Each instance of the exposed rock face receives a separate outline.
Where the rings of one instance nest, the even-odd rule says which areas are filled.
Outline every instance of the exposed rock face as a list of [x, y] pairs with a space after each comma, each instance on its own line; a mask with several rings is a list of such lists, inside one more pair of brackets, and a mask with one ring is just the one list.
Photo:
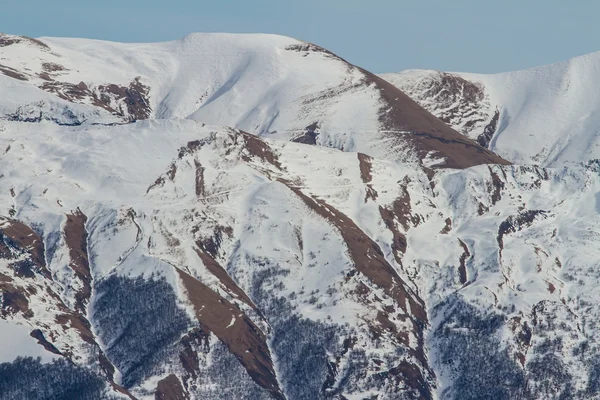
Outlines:
[[85, 314], [87, 305], [91, 294], [91, 278], [87, 245], [87, 234], [85, 226], [87, 218], [79, 209], [72, 214], [68, 214], [64, 229], [64, 237], [66, 244], [69, 249], [69, 256], [70, 260], [69, 267], [73, 270], [81, 288], [77, 292], [75, 296], [76, 302], [76, 307], [78, 311]]
[[56, 81], [49, 78], [39, 88], [55, 94], [60, 98], [67, 101], [75, 103], [84, 103], [88, 102], [128, 121], [133, 121], [147, 119], [151, 114], [152, 110], [149, 104], [149, 87], [142, 84], [138, 76], [127, 86], [121, 86], [114, 84], [101, 85], [90, 88], [86, 83], [82, 82], [74, 84]]
[[469, 138], [476, 139], [479, 144], [489, 143], [496, 129], [498, 118], [491, 107], [490, 101], [483, 85], [479, 82], [468, 80], [458, 75], [444, 72], [432, 71], [408, 71], [400, 74], [383, 74], [382, 78], [387, 80], [400, 89], [422, 106], [444, 122]]
[[3, 33], [0, 33], [0, 47], [5, 47], [13, 45], [20, 43], [26, 43], [37, 47], [43, 50], [49, 50], [48, 46], [39, 40], [24, 36], [11, 35]]
[[[390, 131], [395, 136], [404, 132], [410, 132], [410, 142], [422, 161], [429, 155], [440, 156], [445, 160], [436, 167], [463, 168], [481, 164], [509, 164], [508, 162], [470, 139], [459, 133], [445, 123], [449, 119], [455, 118], [458, 111], [449, 110], [448, 114], [438, 113], [434, 110], [427, 111], [420, 105], [399, 89], [376, 75], [364, 71], [368, 82], [373, 84], [380, 93], [384, 104], [380, 112], [380, 119], [385, 129]], [[475, 99], [479, 96], [476, 86], [465, 81], [461, 84], [448, 79], [442, 79], [441, 87], [436, 90], [444, 94], [462, 85], [461, 100], [466, 102], [466, 107], [472, 107], [471, 98]], [[457, 95], [448, 94], [449, 99]], [[476, 123], [472, 122], [469, 127]]]

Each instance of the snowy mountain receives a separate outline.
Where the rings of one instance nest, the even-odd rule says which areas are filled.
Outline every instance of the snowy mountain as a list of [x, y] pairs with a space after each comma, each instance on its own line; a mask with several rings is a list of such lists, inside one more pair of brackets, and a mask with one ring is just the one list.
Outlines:
[[377, 76], [350, 64], [320, 47], [281, 36], [267, 35], [193, 34], [174, 42], [148, 44], [124, 44], [88, 40], [43, 38], [38, 41], [5, 36], [0, 67], [0, 87], [7, 97], [0, 104], [0, 114], [13, 121], [52, 121], [65, 125], [124, 123], [142, 119], [190, 119], [210, 124], [234, 127], [265, 137], [303, 142], [398, 159], [409, 159], [416, 162], [428, 161], [463, 167], [482, 163], [503, 161], [493, 153], [482, 150], [425, 111], [403, 93]]
[[490, 75], [413, 70], [398, 73], [382, 74], [382, 78], [387, 80], [409, 95], [425, 108], [460, 132], [484, 145], [506, 159], [516, 163], [533, 163], [545, 166], [559, 166], [565, 162], [576, 162], [600, 158], [600, 144], [598, 140], [600, 125], [600, 96], [593, 83], [600, 81], [600, 52], [579, 57], [560, 63], [521, 71]]
[[272, 35], [194, 34], [174, 43], [124, 44], [75, 39], [0, 37], [0, 225], [0, 397], [4, 399], [503, 399], [600, 398], [597, 282], [600, 163], [588, 160], [551, 166], [513, 165], [476, 142], [485, 121], [469, 124], [464, 113], [451, 120], [438, 112], [453, 100], [487, 118], [495, 105], [479, 83], [475, 102], [464, 102], [465, 91], [435, 100], [414, 96], [440, 120], [386, 81], [314, 45]]

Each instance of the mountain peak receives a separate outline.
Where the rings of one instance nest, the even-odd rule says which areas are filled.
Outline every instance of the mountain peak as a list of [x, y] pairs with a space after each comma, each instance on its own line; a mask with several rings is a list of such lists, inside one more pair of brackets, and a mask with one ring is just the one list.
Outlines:
[[425, 158], [437, 160], [433, 165], [461, 168], [482, 163], [506, 163], [501, 159], [454, 131], [411, 100], [405, 94], [369, 72], [354, 66], [319, 46], [278, 35], [195, 33], [174, 42], [147, 44], [119, 44], [81, 39], [43, 39], [53, 52], [25, 53], [5, 47], [1, 50], [9, 61], [0, 70], [5, 76], [22, 81], [29, 89], [29, 98], [16, 104], [0, 104], [4, 117], [24, 121], [47, 120], [74, 125], [94, 123], [120, 123], [149, 118], [163, 119], [168, 118], [191, 119], [211, 124], [235, 127], [260, 136], [299, 141], [314, 126], [314, 142], [347, 151], [358, 151], [371, 155], [413, 160], [418, 163]]

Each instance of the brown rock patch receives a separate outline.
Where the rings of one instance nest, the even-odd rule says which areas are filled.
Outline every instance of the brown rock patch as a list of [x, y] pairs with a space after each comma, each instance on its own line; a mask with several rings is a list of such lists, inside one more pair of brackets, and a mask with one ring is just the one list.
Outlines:
[[379, 77], [363, 69], [359, 68], [364, 75], [366, 84], [374, 86], [379, 92], [384, 105], [380, 114], [380, 121], [384, 128], [392, 132], [391, 136], [398, 136], [400, 132], [410, 132], [402, 137], [411, 143], [419, 155], [420, 160], [424, 159], [430, 152], [434, 152], [437, 156], [445, 160], [435, 168], [466, 168], [481, 164], [499, 164], [506, 165], [510, 163], [473, 141], [465, 137], [448, 126], [442, 121], [428, 112], [396, 87]]
[[66, 223], [64, 229], [64, 236], [66, 244], [69, 249], [69, 254], [70, 260], [69, 267], [74, 271], [76, 276], [82, 284], [82, 288], [75, 295], [77, 310], [84, 315], [91, 292], [91, 276], [87, 251], [87, 241], [88, 235], [85, 226], [88, 218], [78, 209], [72, 214], [68, 214]]
[[497, 202], [501, 200], [501, 193], [505, 186], [504, 182], [497, 173], [494, 172], [490, 166], [488, 166], [489, 171], [492, 179], [490, 184], [488, 182], [488, 190], [491, 194], [491, 203], [493, 207]]
[[196, 243], [198, 247], [195, 250], [197, 254], [202, 261], [204, 265], [214, 276], [218, 278], [220, 282], [226, 289], [230, 293], [235, 297], [239, 299], [255, 310], [257, 310], [256, 306], [243, 290], [236, 283], [227, 272], [215, 259], [216, 253], [215, 255], [211, 254], [209, 247], [210, 245], [198, 240]]
[[155, 394], [155, 400], [189, 400], [190, 397], [183, 387], [176, 375], [172, 374], [158, 382], [157, 387]]
[[3, 65], [0, 64], [0, 72], [9, 77], [15, 79], [23, 81], [28, 81], [28, 77], [22, 73], [10, 67]]
[[[281, 169], [281, 165], [276, 154], [272, 150], [264, 141], [257, 137], [253, 135], [246, 132], [240, 131], [240, 133], [245, 143], [245, 148], [251, 156], [256, 157], [264, 161], [269, 163], [274, 166], [278, 169]], [[250, 161], [250, 158], [246, 156], [242, 156], [242, 159], [247, 162]]]
[[276, 377], [270, 353], [264, 333], [238, 308], [192, 276], [178, 269], [179, 276], [188, 293], [188, 297], [194, 307], [198, 320], [202, 325], [202, 329], [214, 333], [238, 359], [255, 382], [267, 390], [277, 399], [284, 399]]
[[0, 33], [0, 47], [5, 47], [24, 42], [28, 42], [37, 46], [45, 50], [50, 50], [50, 48], [44, 43], [37, 39], [32, 38], [25, 36], [7, 35], [9, 34]]
[[26, 225], [14, 219], [0, 217], [0, 256], [4, 255], [7, 256], [8, 246], [28, 253], [38, 272], [48, 279], [52, 279], [50, 271], [46, 268], [44, 243], [40, 236], [32, 229]]
[[[210, 350], [210, 335], [199, 328], [195, 328], [181, 339], [181, 343], [184, 349], [180, 353], [180, 360], [183, 367], [189, 375], [194, 379], [198, 376], [199, 370], [199, 360], [197, 348], [202, 348], [203, 352], [208, 353]], [[183, 384], [186, 384], [185, 380]]]
[[64, 329], [72, 328], [78, 331], [80, 336], [82, 340], [89, 344], [96, 345], [95, 338], [91, 330], [91, 326], [88, 320], [84, 317], [78, 314], [72, 313], [65, 309], [65, 313], [57, 315], [55, 318], [56, 323], [63, 326]]
[[[95, 90], [91, 90], [84, 81], [77, 84], [53, 81], [44, 82], [40, 87], [41, 89], [55, 94], [62, 99], [75, 103], [79, 103], [87, 99], [91, 101], [93, 105], [104, 109], [115, 115], [122, 117], [126, 117], [131, 121], [147, 119], [151, 113], [151, 109], [148, 98], [150, 90], [149, 87], [142, 84], [138, 76], [127, 86], [119, 86], [114, 84], [102, 85], [98, 86]], [[116, 106], [115, 103], [120, 103], [124, 104]]]
[[366, 190], [365, 203], [369, 199], [376, 200], [378, 195], [377, 191], [373, 188], [371, 183], [372, 179], [372, 158], [362, 153], [358, 153], [357, 155], [359, 162], [359, 166], [361, 178], [366, 185]]
[[16, 314], [20, 312], [26, 318], [30, 318], [34, 316], [33, 312], [29, 307], [29, 300], [23, 293], [21, 289], [9, 283], [4, 282], [0, 282], [1, 307], [0, 314], [5, 317]]
[[200, 198], [205, 196], [206, 194], [205, 190], [204, 177], [204, 173], [205, 169], [199, 161], [195, 159], [194, 161], [196, 170], [195, 177], [195, 190], [196, 196]]
[[442, 234], [448, 234], [452, 229], [452, 221], [450, 217], [449, 217], [445, 219], [445, 224], [444, 228], [439, 232]]

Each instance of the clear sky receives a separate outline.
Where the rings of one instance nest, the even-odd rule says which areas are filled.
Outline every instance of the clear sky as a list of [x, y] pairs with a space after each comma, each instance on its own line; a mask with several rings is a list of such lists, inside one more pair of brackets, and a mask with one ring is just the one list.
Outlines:
[[578, 55], [600, 50], [600, 1], [594, 0], [254, 0], [17, 0], [3, 0], [0, 15], [0, 31], [36, 37], [43, 36], [82, 37], [131, 42], [163, 41], [179, 38], [191, 32], [254, 32], [283, 34], [322, 45], [351, 62], [375, 72], [394, 72], [411, 68], [490, 73], [521, 69], [556, 62]]

